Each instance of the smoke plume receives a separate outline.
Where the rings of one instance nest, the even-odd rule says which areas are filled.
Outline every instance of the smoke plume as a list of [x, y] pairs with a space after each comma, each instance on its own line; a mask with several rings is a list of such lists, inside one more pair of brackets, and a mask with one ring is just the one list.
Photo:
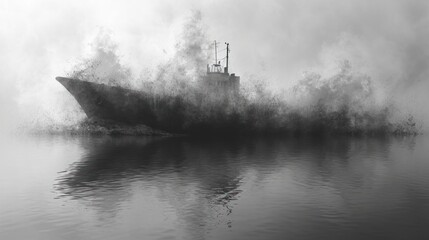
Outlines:
[[176, 45], [176, 51], [173, 57], [165, 63], [160, 64], [154, 71], [153, 78], [136, 78], [132, 76], [130, 69], [123, 65], [116, 52], [117, 47], [108, 36], [97, 37], [93, 56], [73, 68], [69, 77], [128, 88], [135, 88], [147, 94], [167, 99], [174, 99], [173, 106], [165, 108], [173, 112], [167, 113], [160, 109], [157, 117], [161, 123], [171, 121], [170, 117], [175, 115], [176, 126], [168, 130], [180, 132], [255, 132], [330, 133], [362, 134], [383, 133], [414, 133], [418, 131], [414, 119], [407, 116], [395, 116], [392, 112], [392, 103], [380, 100], [376, 93], [373, 80], [369, 75], [354, 70], [351, 62], [347, 59], [337, 62], [332, 75], [327, 78], [316, 72], [307, 72], [287, 94], [275, 93], [270, 90], [268, 84], [260, 79], [244, 82], [238, 96], [227, 96], [205, 89], [199, 84], [205, 72], [205, 65], [210, 59], [210, 48], [200, 12], [194, 12], [185, 22], [180, 40]]
[[[429, 53], [426, 46], [429, 39], [428, 2], [422, 0], [400, 1], [297, 1], [219, 1], [215, 3], [190, 0], [179, 3], [169, 1], [145, 2], [108, 3], [93, 1], [84, 3], [77, 1], [61, 4], [48, 0], [42, 0], [38, 3], [10, 2], [0, 9], [3, 25], [0, 31], [2, 91], [1, 98], [2, 126], [21, 124], [45, 126], [73, 125], [86, 118], [76, 102], [55, 80], [55, 76], [69, 74], [83, 79], [168, 95], [179, 95], [195, 109], [205, 109], [195, 103], [201, 90], [196, 83], [207, 62], [211, 62], [211, 43], [214, 39], [231, 42], [231, 69], [241, 76], [242, 86], [240, 98], [222, 107], [207, 100], [210, 111], [201, 111], [200, 115], [190, 115], [189, 122], [200, 122], [212, 115], [227, 116], [237, 122], [262, 126], [286, 126], [307, 129], [318, 119], [328, 122], [337, 116], [346, 116], [346, 126], [363, 129], [366, 122], [384, 122], [383, 126], [422, 126], [427, 130], [429, 114], [425, 105], [427, 101]], [[200, 9], [187, 17], [189, 9]]]

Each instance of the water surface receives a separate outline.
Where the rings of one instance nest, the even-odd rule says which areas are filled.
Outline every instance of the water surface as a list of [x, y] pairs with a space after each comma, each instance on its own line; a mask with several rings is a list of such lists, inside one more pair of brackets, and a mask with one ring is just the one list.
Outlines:
[[85, 137], [47, 136], [15, 136], [1, 140], [0, 179], [0, 239], [289, 239], [429, 239], [429, 138], [424, 136], [401, 138], [348, 138], [344, 137], [308, 138], [262, 138], [206, 140], [182, 138]]

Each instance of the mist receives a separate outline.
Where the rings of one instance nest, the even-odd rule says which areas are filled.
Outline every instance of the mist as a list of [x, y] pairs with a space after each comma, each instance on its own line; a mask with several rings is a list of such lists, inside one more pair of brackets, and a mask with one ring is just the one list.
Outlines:
[[[228, 41], [231, 45], [231, 70], [241, 76], [243, 82], [257, 79], [265, 81], [271, 90], [285, 89], [286, 92], [313, 73], [318, 74], [320, 79], [333, 79], [341, 69], [341, 63], [347, 60], [357, 76], [368, 76], [373, 87], [374, 104], [395, 104], [394, 109], [404, 115], [411, 114], [427, 128], [429, 116], [429, 111], [425, 105], [429, 88], [429, 50], [427, 46], [429, 39], [429, 3], [423, 0], [403, 1], [280, 1], [183, 1], [179, 3], [174, 1], [124, 1], [120, 3], [111, 1], [77, 1], [64, 3], [43, 1], [0, 1], [0, 87], [1, 129], [10, 129], [26, 124], [48, 122], [55, 124], [73, 122], [84, 117], [77, 104], [62, 86], [54, 80], [56, 76], [66, 75], [84, 60], [94, 55], [101, 43], [120, 57], [117, 63], [129, 70], [124, 76], [134, 79], [157, 77], [159, 66], [165, 66], [180, 53], [180, 43], [184, 38], [183, 29], [190, 15], [197, 11], [201, 14], [201, 24], [207, 41], [217, 40], [221, 42]], [[189, 66], [193, 63], [183, 62]]]

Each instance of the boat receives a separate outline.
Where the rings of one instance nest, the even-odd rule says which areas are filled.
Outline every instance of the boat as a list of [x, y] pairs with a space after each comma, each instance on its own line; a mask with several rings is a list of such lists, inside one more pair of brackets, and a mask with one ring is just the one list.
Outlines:
[[[182, 132], [186, 130], [184, 124], [186, 121], [186, 112], [191, 105], [185, 102], [185, 100], [179, 96], [161, 96], [151, 93], [124, 88], [122, 87], [86, 81], [80, 79], [64, 77], [56, 77], [57, 81], [64, 86], [77, 101], [88, 118], [93, 121], [105, 121], [121, 123], [131, 125], [137, 125], [142, 124], [157, 129], [175, 132]], [[226, 43], [226, 65], [223, 69], [221, 63], [217, 59], [217, 44], [215, 41], [215, 62], [211, 66], [207, 64], [207, 71], [204, 77], [200, 80], [203, 88], [210, 92], [214, 92], [220, 96], [226, 96], [237, 95], [239, 90], [240, 78], [233, 73], [231, 75], [228, 69], [229, 47], [229, 43]]]

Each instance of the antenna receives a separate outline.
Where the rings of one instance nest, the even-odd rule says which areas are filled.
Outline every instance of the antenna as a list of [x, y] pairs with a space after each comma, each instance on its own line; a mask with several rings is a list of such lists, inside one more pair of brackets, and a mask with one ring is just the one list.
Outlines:
[[[214, 43], [215, 63], [211, 65], [211, 68], [208, 64], [207, 72], [213, 72], [222, 73], [222, 68], [221, 60], [222, 60], [226, 58], [223, 58], [220, 60], [218, 60], [217, 47], [218, 42], [215, 39]], [[228, 61], [229, 43], [224, 43], [227, 44], [227, 51], [226, 62], [227, 60], [226, 66], [223, 73], [228, 73]]]
[[228, 73], [228, 69], [229, 65], [228, 66], [229, 62], [229, 43], [225, 42], [226, 46], [227, 44], [226, 51], [226, 66], [224, 72], [227, 73]]
[[214, 43], [215, 49], [215, 64], [217, 64], [218, 63], [217, 58], [217, 43], [215, 39]]

